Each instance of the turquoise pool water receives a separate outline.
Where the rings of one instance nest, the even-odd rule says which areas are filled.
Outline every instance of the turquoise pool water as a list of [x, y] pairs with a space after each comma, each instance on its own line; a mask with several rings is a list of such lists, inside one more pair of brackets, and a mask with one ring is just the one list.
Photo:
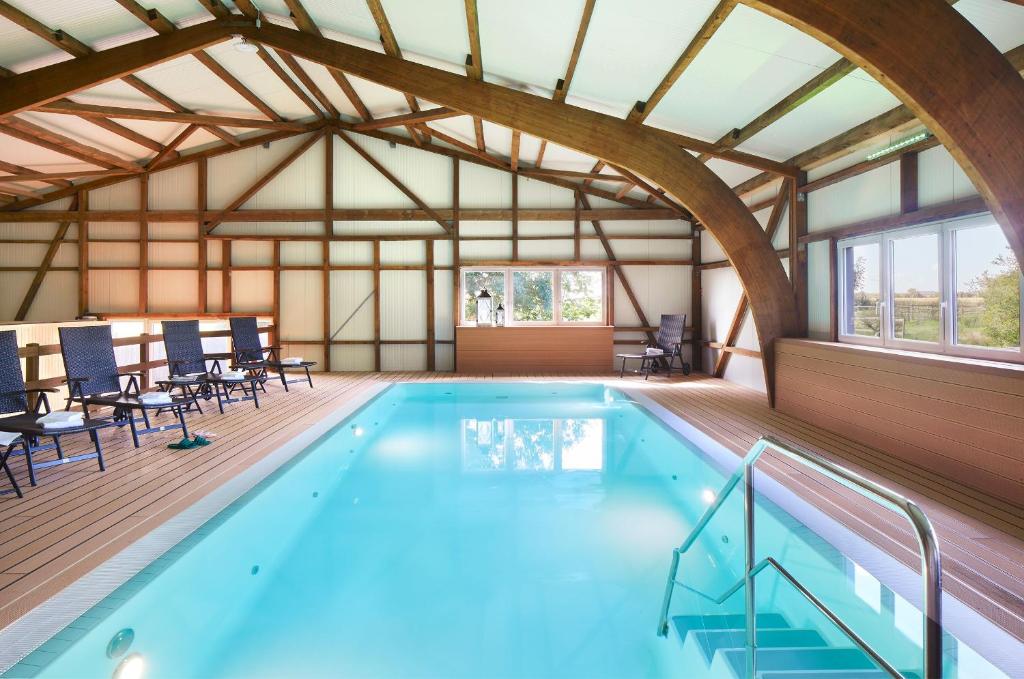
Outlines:
[[[742, 610], [742, 594], [716, 607], [680, 589], [673, 610], [677, 634], [661, 639], [654, 634], [670, 555], [711, 501], [727, 476], [708, 456], [618, 392], [597, 384], [475, 384], [395, 385], [15, 667], [9, 676], [109, 678], [129, 654], [137, 654], [145, 677], [345, 677], [532, 678], [737, 676], [727, 653], [728, 635], [706, 621]], [[759, 512], [766, 547], [785, 552], [794, 566], [823, 587], [859, 576], [881, 604], [894, 601], [869, 574], [856, 574], [842, 556], [803, 536], [794, 521], [766, 502]], [[767, 580], [758, 590], [767, 610], [785, 617], [764, 622], [776, 630], [763, 638], [841, 650], [852, 645], [791, 593]], [[742, 558], [742, 529], [729, 524], [730, 506], [683, 569], [694, 585], [712, 591], [732, 581]], [[905, 609], [906, 642], [900, 641], [891, 621], [878, 637], [893, 661], [913, 670], [917, 657], [913, 639], [916, 609]], [[838, 602], [852, 619], [878, 628], [872, 599]], [[687, 620], [697, 620], [705, 636], [684, 634]]]

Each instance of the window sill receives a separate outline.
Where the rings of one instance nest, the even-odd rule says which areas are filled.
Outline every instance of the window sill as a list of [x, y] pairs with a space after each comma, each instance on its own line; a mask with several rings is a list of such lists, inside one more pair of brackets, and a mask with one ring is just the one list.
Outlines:
[[1024, 378], [1024, 356], [1021, 356], [1020, 362], [963, 357], [946, 354], [923, 352], [895, 348], [844, 342], [832, 342], [793, 338], [784, 338], [776, 341], [781, 343], [810, 345], [828, 348], [832, 350], [856, 354], [891, 357], [910, 363], [939, 367], [943, 366], [969, 370], [973, 372], [1001, 375], [1009, 374]]

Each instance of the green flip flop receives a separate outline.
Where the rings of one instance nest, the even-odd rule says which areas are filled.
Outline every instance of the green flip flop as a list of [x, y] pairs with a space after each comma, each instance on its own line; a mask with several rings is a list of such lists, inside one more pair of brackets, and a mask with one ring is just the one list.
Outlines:
[[200, 435], [196, 435], [193, 440], [193, 444], [196, 446], [205, 446], [210, 445], [211, 442], [204, 437]]
[[171, 449], [176, 449], [185, 450], [190, 449], [198, 445], [190, 439], [184, 438], [177, 443], [173, 443], [166, 446]]

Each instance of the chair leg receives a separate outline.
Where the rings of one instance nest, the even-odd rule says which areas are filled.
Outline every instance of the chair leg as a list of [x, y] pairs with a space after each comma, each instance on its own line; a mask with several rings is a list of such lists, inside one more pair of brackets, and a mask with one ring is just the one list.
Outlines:
[[309, 366], [305, 366], [306, 375], [308, 384], [309, 384], [310, 388], [313, 388]]
[[57, 453], [59, 459], [63, 459], [64, 455], [60, 441], [60, 435], [54, 435], [53, 437], [54, 443]]
[[258, 397], [258, 393], [255, 385], [253, 385], [252, 392], [252, 398], [254, 402], [256, 409], [260, 408]]
[[621, 360], [620, 371], [620, 378], [621, 380], [624, 376], [624, 371], [625, 367], [626, 359], [624, 356]]
[[178, 416], [183, 432], [185, 438], [189, 438], [189, 434], [182, 406], [178, 405], [175, 409], [175, 411]]
[[[13, 447], [9, 447], [0, 457], [0, 466], [2, 466], [16, 494], [19, 498], [23, 498], [24, 496], [16, 479], [14, 476], [12, 471], [9, 466], [8, 461], [10, 455]], [[23, 440], [22, 445], [27, 451], [28, 443]]]
[[286, 378], [286, 374], [283, 368], [278, 370], [280, 380], [286, 391], [289, 392], [288, 382]]
[[30, 483], [30, 485], [35, 486], [37, 485], [34, 469], [34, 463], [32, 457], [32, 446], [27, 444], [24, 447], [25, 453], [25, 457], [28, 468]]
[[135, 449], [140, 447], [139, 438], [136, 425], [136, 419], [133, 411], [129, 411], [128, 421], [130, 428]]
[[97, 455], [98, 463], [100, 471], [105, 471], [105, 463], [103, 457], [103, 453], [97, 430], [93, 429], [90, 433], [92, 438]]

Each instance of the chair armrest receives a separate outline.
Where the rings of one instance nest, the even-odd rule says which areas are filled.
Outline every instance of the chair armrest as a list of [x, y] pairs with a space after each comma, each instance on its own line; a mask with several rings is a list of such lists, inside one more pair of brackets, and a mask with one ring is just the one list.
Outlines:
[[86, 377], [77, 377], [65, 376], [64, 382], [69, 384], [74, 383], [85, 382], [92, 378]]
[[58, 393], [59, 390], [55, 388], [34, 388], [30, 389], [26, 389], [24, 393]]
[[126, 373], [121, 373], [118, 377], [124, 376], [145, 377], [144, 373], [140, 372], [128, 372]]

